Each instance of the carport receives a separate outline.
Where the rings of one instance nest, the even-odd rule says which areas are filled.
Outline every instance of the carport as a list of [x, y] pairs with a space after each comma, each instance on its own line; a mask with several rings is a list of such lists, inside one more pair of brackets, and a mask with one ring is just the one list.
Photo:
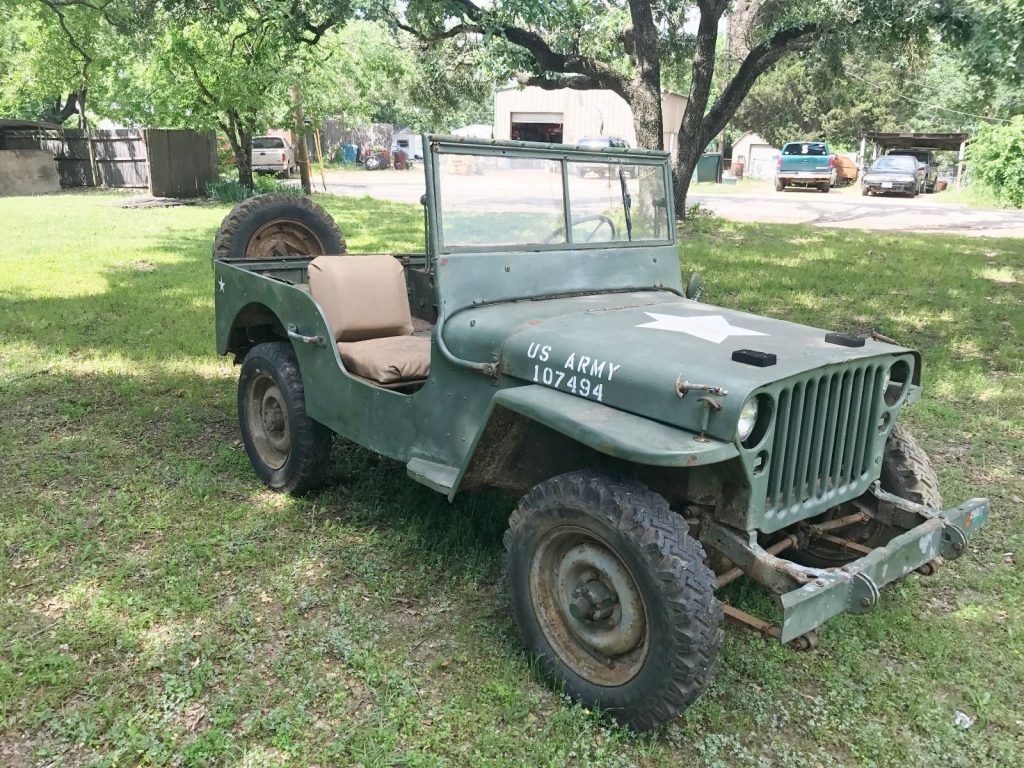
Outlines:
[[958, 187], [963, 173], [966, 150], [969, 134], [960, 132], [935, 133], [888, 132], [862, 132], [858, 164], [862, 171], [867, 159], [867, 143], [872, 142], [872, 160], [892, 149], [923, 149], [958, 152], [956, 183]]

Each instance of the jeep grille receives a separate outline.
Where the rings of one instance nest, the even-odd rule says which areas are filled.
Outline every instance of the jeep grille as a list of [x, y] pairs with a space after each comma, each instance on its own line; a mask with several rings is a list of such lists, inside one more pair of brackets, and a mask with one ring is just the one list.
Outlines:
[[772, 459], [770, 463], [766, 509], [781, 516], [796, 513], [799, 506], [808, 501], [818, 501], [840, 494], [845, 487], [862, 480], [871, 469], [883, 394], [881, 389], [887, 366], [876, 361], [868, 361], [799, 382], [779, 392]]

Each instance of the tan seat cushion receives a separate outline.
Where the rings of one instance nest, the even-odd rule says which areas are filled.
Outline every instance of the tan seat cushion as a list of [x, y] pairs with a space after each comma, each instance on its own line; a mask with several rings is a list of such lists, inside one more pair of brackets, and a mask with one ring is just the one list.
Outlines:
[[430, 338], [414, 336], [394, 336], [351, 342], [342, 342], [337, 345], [346, 369], [352, 373], [382, 384], [421, 379], [428, 377], [430, 366]]
[[310, 262], [308, 272], [311, 295], [324, 310], [336, 340], [340, 342], [354, 342], [382, 337], [410, 335], [413, 329], [403, 266], [392, 255], [370, 255], [320, 256]]

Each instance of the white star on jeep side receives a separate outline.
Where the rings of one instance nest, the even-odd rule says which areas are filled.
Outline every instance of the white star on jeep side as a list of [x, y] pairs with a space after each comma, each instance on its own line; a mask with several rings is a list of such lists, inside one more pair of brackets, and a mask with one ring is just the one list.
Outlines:
[[225, 282], [222, 277], [218, 280], [218, 284], [220, 292], [224, 292], [225, 290]]
[[640, 328], [649, 328], [684, 333], [716, 343], [720, 343], [725, 339], [731, 336], [762, 336], [767, 334], [758, 331], [731, 325], [722, 315], [681, 316], [644, 312], [654, 321], [634, 326]]

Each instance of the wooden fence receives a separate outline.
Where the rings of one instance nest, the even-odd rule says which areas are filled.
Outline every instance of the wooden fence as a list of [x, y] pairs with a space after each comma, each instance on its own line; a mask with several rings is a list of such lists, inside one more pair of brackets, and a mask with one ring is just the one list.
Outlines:
[[168, 130], [146, 129], [145, 136], [149, 159], [149, 188], [152, 195], [160, 197], [199, 197], [205, 195], [207, 185], [218, 178], [216, 134], [212, 131], [200, 132], [185, 130]]
[[132, 129], [99, 130], [90, 132], [72, 129], [55, 130], [25, 130], [7, 131], [0, 134], [0, 149], [43, 149], [53, 153], [62, 187], [96, 186], [149, 189], [155, 196], [178, 197], [195, 197], [205, 194], [206, 185], [217, 178], [216, 142], [214, 131], [198, 132], [186, 130]]

